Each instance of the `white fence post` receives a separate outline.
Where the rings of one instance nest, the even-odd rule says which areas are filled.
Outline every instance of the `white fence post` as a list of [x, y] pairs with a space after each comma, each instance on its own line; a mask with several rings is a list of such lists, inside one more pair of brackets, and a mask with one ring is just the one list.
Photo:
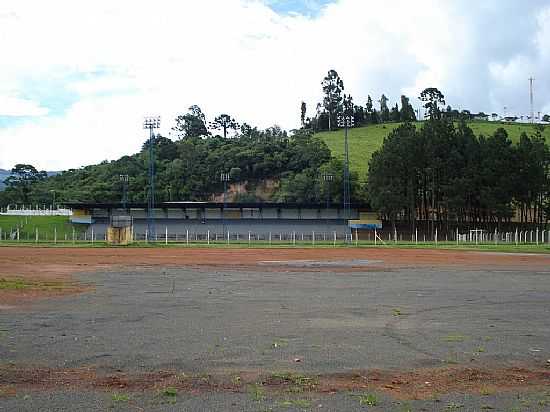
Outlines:
[[165, 227], [165, 245], [169, 244], [168, 243], [168, 230], [166, 225]]
[[39, 239], [39, 232], [37, 227], [35, 230], [36, 235], [35, 236], [35, 242], [38, 243]]
[[210, 230], [208, 230], [207, 233], [207, 243], [209, 246], [210, 242]]
[[315, 246], [315, 233], [316, 232], [312, 231], [312, 245]]
[[189, 243], [189, 231], [190, 230], [186, 229], [186, 244], [188, 247]]
[[250, 247], [251, 243], [251, 233], [249, 230], [248, 235], [248, 244]]

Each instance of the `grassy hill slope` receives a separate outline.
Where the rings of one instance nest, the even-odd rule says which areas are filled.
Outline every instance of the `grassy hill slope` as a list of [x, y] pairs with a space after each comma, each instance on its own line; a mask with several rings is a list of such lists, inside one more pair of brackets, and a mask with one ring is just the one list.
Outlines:
[[[360, 177], [360, 181], [365, 181], [368, 169], [368, 163], [374, 151], [378, 149], [382, 144], [385, 137], [394, 129], [400, 125], [400, 123], [387, 123], [380, 125], [372, 125], [365, 127], [350, 129], [348, 135], [349, 141], [350, 167], [352, 171], [357, 171]], [[469, 125], [476, 135], [492, 135], [498, 128], [502, 127], [506, 129], [512, 141], [517, 142], [521, 134], [525, 131], [529, 136], [535, 133], [533, 125], [527, 124], [503, 123], [474, 121], [469, 123]], [[329, 147], [333, 155], [339, 158], [343, 159], [344, 153], [344, 133], [342, 129], [338, 131], [318, 133], [316, 136], [322, 139]], [[550, 141], [550, 127], [545, 127], [544, 135], [548, 143]], [[423, 122], [416, 122], [418, 127]]]

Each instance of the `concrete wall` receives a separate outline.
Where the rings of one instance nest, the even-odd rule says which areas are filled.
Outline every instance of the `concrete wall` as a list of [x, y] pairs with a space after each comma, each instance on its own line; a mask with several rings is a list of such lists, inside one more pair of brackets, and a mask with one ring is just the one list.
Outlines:
[[[199, 219], [177, 220], [156, 218], [156, 230], [159, 238], [164, 238], [167, 227], [170, 238], [174, 238], [177, 233], [179, 239], [184, 239], [187, 231], [193, 236], [206, 236], [209, 230], [212, 239], [217, 233], [220, 238], [227, 235], [228, 230], [233, 238], [238, 233], [240, 238], [248, 237], [249, 231], [254, 236], [258, 235], [266, 239], [271, 231], [273, 238], [281, 236], [289, 238], [295, 232], [298, 240], [303, 232], [305, 238], [311, 238], [313, 232], [322, 237], [324, 233], [327, 239], [331, 239], [335, 231], [340, 239], [348, 230], [345, 220], [294, 220], [284, 219], [274, 220], [238, 219], [232, 220], [210, 219], [203, 222]], [[94, 233], [97, 238], [103, 238], [109, 224], [109, 219], [96, 219], [95, 223], [87, 229], [90, 234], [93, 226]], [[147, 227], [147, 219], [134, 219], [134, 231], [137, 237], [144, 237]]]

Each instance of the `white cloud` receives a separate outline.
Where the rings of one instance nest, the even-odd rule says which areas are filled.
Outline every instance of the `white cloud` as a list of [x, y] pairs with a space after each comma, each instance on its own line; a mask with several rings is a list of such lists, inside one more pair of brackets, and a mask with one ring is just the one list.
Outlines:
[[[526, 111], [527, 77], [537, 76], [537, 104], [550, 107], [547, 75], [550, 10], [550, 0], [533, 0], [529, 11], [518, 3], [459, 1], [421, 0], [417, 1], [369, 2], [362, 0], [341, 0], [325, 7], [313, 17], [296, 15], [278, 15], [261, 1], [248, 0], [156, 1], [110, 0], [78, 1], [3, 0], [0, 4], [0, 42], [3, 52], [0, 58], [0, 95], [19, 96], [37, 85], [27, 79], [40, 79], [40, 87], [47, 88], [50, 79], [62, 77], [63, 91], [77, 94], [76, 102], [62, 114], [52, 112], [45, 116], [50, 101], [26, 102], [27, 113], [40, 113], [43, 117], [0, 130], [0, 167], [7, 168], [18, 162], [32, 163], [41, 168], [60, 169], [111, 159], [138, 150], [146, 135], [141, 128], [143, 115], [160, 114], [163, 119], [162, 132], [167, 135], [177, 114], [185, 111], [192, 104], [200, 105], [210, 118], [226, 111], [240, 120], [264, 127], [277, 123], [286, 128], [298, 126], [300, 101], [306, 100], [310, 115], [321, 98], [320, 82], [330, 67], [337, 69], [358, 104], [364, 103], [368, 93], [376, 99], [383, 92], [394, 101], [405, 92], [417, 106], [416, 96], [423, 87], [438, 86], [453, 106], [486, 111], [499, 111], [505, 105]], [[511, 27], [522, 29], [521, 43]]]
[[28, 117], [43, 116], [48, 113], [48, 109], [40, 106], [39, 104], [30, 100], [9, 96], [4, 96], [0, 95], [0, 117], [4, 116], [8, 117]]

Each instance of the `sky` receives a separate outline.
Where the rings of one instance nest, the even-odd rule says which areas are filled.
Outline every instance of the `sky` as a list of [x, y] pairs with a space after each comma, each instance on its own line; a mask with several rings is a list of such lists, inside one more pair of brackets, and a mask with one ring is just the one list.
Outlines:
[[62, 170], [114, 159], [139, 151], [147, 133], [142, 127], [144, 116], [162, 116], [161, 134], [177, 139], [171, 131], [175, 117], [197, 103], [209, 119], [226, 112], [240, 121], [264, 128], [277, 124], [286, 129], [298, 128], [301, 102], [306, 101], [309, 116], [314, 114], [316, 103], [322, 100], [321, 81], [329, 69], [336, 69], [356, 104], [364, 104], [369, 93], [375, 102], [383, 92], [394, 105], [402, 93], [409, 96], [414, 107], [419, 107], [418, 95], [425, 87], [437, 87], [445, 94], [447, 103], [456, 108], [502, 114], [506, 105], [508, 114], [529, 114], [529, 77], [535, 77], [535, 112], [550, 113], [550, 0], [395, 0], [388, 2], [357, 0], [158, 0], [154, 2], [137, 0], [1, 0], [0, 11], [0, 168], [8, 169], [19, 163], [28, 163], [45, 170]]

